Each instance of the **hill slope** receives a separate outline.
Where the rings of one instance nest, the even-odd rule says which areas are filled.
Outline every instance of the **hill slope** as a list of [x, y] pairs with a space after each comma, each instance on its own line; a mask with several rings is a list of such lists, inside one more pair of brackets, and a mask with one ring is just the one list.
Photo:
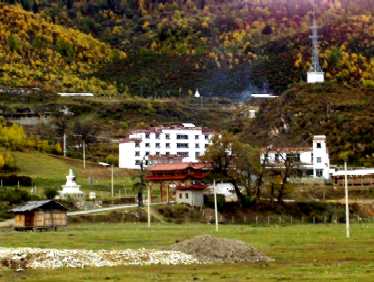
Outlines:
[[55, 90], [59, 91], [70, 90], [104, 92], [108, 94], [113, 94], [117, 91], [113, 84], [99, 80], [93, 75], [99, 66], [105, 65], [114, 59], [126, 59], [126, 53], [113, 50], [109, 45], [101, 42], [89, 35], [84, 34], [76, 30], [53, 24], [40, 16], [23, 10], [20, 6], [12, 5], [0, 5], [0, 84], [6, 85], [28, 87], [40, 87], [46, 90]]
[[279, 99], [275, 99], [263, 105], [255, 121], [244, 128], [241, 134], [249, 142], [260, 144], [280, 144], [299, 145], [310, 144], [312, 135], [326, 134], [328, 141], [328, 146], [333, 162], [342, 162], [345, 158], [352, 164], [359, 165], [374, 166], [374, 91], [354, 88], [333, 83], [327, 83], [323, 85], [297, 85], [282, 95]]

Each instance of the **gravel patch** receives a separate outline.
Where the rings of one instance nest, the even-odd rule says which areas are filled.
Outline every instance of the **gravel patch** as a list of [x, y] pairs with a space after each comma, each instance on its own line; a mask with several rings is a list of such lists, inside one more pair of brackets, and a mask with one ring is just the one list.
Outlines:
[[170, 250], [179, 251], [191, 255], [203, 263], [243, 263], [248, 262], [252, 263], [273, 261], [274, 260], [264, 255], [254, 248], [242, 241], [219, 238], [208, 235], [201, 235], [185, 241], [179, 242], [172, 246]]
[[52, 249], [30, 248], [0, 248], [0, 265], [20, 271], [26, 269], [46, 268], [51, 269], [67, 267], [73, 268], [96, 267], [127, 265], [145, 265], [160, 264], [167, 265], [190, 264], [197, 264], [201, 262], [191, 255], [185, 254], [179, 251], [164, 250], [142, 249], [132, 250], [134, 249], [118, 250], [99, 250], [95, 251], [91, 250], [73, 249]]

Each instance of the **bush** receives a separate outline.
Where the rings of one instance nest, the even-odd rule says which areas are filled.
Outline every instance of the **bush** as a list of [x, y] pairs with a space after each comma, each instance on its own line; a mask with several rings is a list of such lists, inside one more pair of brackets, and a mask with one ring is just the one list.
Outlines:
[[[210, 208], [214, 209], [214, 195], [204, 195], [204, 206]], [[224, 209], [225, 203], [225, 196], [221, 194], [217, 194], [217, 208], [220, 212], [221, 211]]]
[[58, 193], [56, 189], [52, 188], [46, 188], [44, 191], [44, 195], [45, 195], [47, 199], [54, 199], [55, 197]]
[[18, 186], [18, 184], [21, 186], [32, 186], [32, 178], [27, 176], [23, 176], [12, 175], [8, 176], [0, 176], [0, 180], [2, 180], [3, 186]]

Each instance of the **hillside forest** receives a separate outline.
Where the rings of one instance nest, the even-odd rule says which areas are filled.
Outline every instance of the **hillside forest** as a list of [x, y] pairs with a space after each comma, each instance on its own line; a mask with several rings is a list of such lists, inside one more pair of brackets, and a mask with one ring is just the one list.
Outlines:
[[[235, 0], [231, 1], [213, 0], [94, 0], [88, 1], [2, 0], [0, 6], [0, 84], [6, 86], [39, 88], [49, 92], [62, 91], [91, 91], [99, 95], [112, 96], [117, 95], [154, 97], [191, 96], [197, 87], [205, 96], [224, 96], [243, 100], [250, 92], [267, 91], [280, 94], [294, 82], [303, 81], [310, 65], [311, 45], [309, 37], [312, 11], [312, 0]], [[365, 0], [317, 0], [316, 11], [318, 24], [320, 28], [320, 51], [321, 63], [327, 79], [341, 83], [368, 88], [374, 88], [374, 22], [373, 18], [374, 2]]]

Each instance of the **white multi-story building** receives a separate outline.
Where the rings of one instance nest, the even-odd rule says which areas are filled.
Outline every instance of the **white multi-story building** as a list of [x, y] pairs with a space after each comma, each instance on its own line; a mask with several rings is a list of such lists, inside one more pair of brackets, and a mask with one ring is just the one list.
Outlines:
[[291, 158], [299, 171], [301, 171], [303, 178], [308, 176], [316, 178], [322, 178], [328, 180], [330, 177], [330, 164], [329, 155], [326, 143], [326, 135], [318, 135], [313, 137], [313, 142], [312, 147], [288, 147], [274, 148], [276, 147], [266, 148], [261, 155], [261, 162], [266, 161], [269, 167], [283, 167], [285, 160], [286, 160]]
[[197, 162], [199, 157], [205, 154], [206, 149], [211, 142], [214, 132], [211, 130], [205, 128], [197, 127], [193, 124], [189, 123], [185, 123], [167, 126], [155, 127], [142, 130], [135, 130], [131, 132], [127, 138], [120, 141], [119, 148], [119, 168], [135, 169], [139, 169], [142, 162], [146, 167], [151, 156], [159, 157], [174, 156], [181, 158], [183, 162]]

